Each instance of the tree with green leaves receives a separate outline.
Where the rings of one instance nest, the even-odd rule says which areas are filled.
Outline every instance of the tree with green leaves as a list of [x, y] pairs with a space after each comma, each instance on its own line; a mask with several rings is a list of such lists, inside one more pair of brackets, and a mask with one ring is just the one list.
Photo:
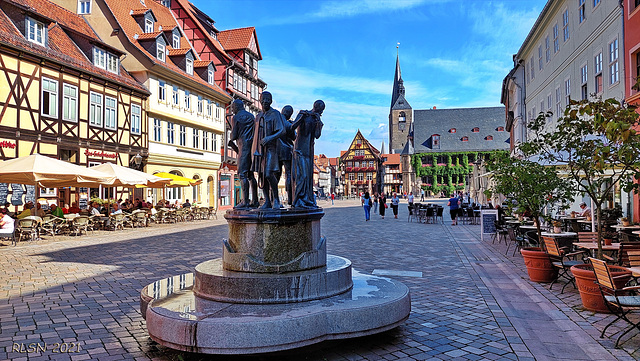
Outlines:
[[577, 193], [586, 194], [592, 199], [597, 222], [598, 242], [598, 257], [602, 259], [602, 245], [603, 225], [602, 208], [616, 184], [621, 184], [626, 192], [634, 191], [638, 193], [639, 185], [635, 180], [640, 178], [640, 152], [639, 115], [633, 107], [613, 99], [602, 100], [598, 98], [571, 102], [557, 122], [552, 121], [552, 113], [542, 114], [528, 125], [528, 141], [518, 148], [525, 157], [538, 156], [541, 163], [562, 171], [570, 182], [573, 190]]
[[573, 199], [573, 193], [569, 183], [565, 178], [560, 177], [554, 167], [546, 167], [532, 160], [511, 156], [507, 154], [499, 154], [489, 159], [485, 166], [491, 173], [493, 183], [490, 188], [490, 192], [501, 194], [513, 202], [509, 204], [510, 210], [520, 214], [525, 213], [531, 216], [534, 220], [538, 220], [536, 224], [538, 239], [541, 240], [541, 227], [539, 220], [543, 219], [551, 221], [550, 214], [555, 204], [566, 204]]

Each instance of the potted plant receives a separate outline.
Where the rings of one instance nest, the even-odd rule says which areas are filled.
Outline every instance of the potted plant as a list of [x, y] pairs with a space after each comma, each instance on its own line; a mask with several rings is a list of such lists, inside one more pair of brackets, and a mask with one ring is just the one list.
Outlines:
[[[599, 286], [594, 282], [596, 281], [595, 274], [591, 265], [592, 264], [582, 264], [580, 265], [572, 266], [571, 271], [575, 278], [576, 286], [578, 288], [584, 308], [591, 311], [605, 313], [610, 313], [609, 309], [606, 306], [605, 301], [600, 291]], [[616, 287], [623, 287], [630, 279], [632, 275], [631, 271], [619, 266], [609, 265], [608, 268], [609, 268]]]
[[553, 227], [553, 233], [562, 233], [562, 222], [558, 220], [554, 220], [552, 223]]

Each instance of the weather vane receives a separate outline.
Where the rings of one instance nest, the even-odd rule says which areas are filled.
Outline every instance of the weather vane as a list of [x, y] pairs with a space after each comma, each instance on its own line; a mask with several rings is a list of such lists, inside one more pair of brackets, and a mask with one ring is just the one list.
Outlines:
[[397, 47], [396, 45], [397, 51], [397, 55], [399, 55], [399, 48], [400, 42], [397, 42]]

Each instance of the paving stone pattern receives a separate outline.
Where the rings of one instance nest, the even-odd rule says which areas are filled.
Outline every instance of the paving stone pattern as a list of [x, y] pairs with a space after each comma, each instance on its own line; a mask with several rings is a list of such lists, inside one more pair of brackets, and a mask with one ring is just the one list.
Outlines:
[[[394, 219], [389, 208], [385, 220], [374, 214], [368, 223], [358, 201], [322, 202], [326, 212], [322, 225], [329, 253], [349, 258], [358, 271], [371, 273], [375, 270], [410, 272], [407, 276], [388, 276], [402, 281], [411, 289], [412, 313], [404, 325], [381, 334], [349, 340], [329, 341], [293, 351], [247, 357], [200, 355], [175, 351], [155, 344], [147, 335], [145, 324], [138, 310], [140, 288], [156, 280], [191, 271], [200, 262], [221, 256], [222, 244], [228, 229], [224, 220], [199, 221], [114, 232], [101, 232], [79, 237], [46, 237], [42, 240], [13, 247], [4, 242], [0, 247], [0, 360], [379, 360], [631, 360], [639, 358], [640, 336], [626, 336], [621, 349], [613, 349], [615, 339], [599, 338], [600, 330], [614, 317], [582, 310], [578, 292], [570, 286], [560, 295], [560, 285], [549, 291], [547, 285], [529, 282], [521, 256], [505, 256], [506, 245], [480, 241], [478, 225], [451, 226], [447, 214], [442, 224], [421, 224], [407, 221], [406, 204], [401, 204], [399, 219]], [[70, 352], [54, 349], [56, 342], [75, 347]], [[44, 347], [46, 342], [46, 351], [28, 352], [29, 344]], [[612, 327], [608, 335], [621, 329]]]

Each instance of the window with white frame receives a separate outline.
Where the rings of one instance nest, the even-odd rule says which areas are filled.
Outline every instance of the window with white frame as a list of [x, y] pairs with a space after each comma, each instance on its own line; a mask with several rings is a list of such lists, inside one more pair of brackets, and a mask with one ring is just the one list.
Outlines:
[[97, 93], [91, 92], [90, 95], [90, 104], [89, 121], [90, 125], [96, 126], [101, 128], [103, 124], [102, 120], [103, 106], [103, 99], [102, 95]]
[[538, 49], [538, 62], [540, 72], [542, 69], [543, 71], [543, 66], [542, 49], [542, 45], [540, 45]]
[[540, 104], [540, 112], [544, 112], [545, 106], [544, 108], [545, 103], [544, 99], [545, 98], [541, 99]]
[[172, 47], [175, 49], [180, 49], [180, 37], [178, 34], [174, 33], [173, 32], [172, 39]]
[[175, 106], [179, 106], [179, 96], [178, 87], [174, 85], [172, 88], [172, 104]]
[[531, 80], [534, 80], [535, 78], [535, 71], [534, 69], [535, 65], [533, 55], [530, 59], [531, 76]]
[[186, 70], [187, 74], [192, 75], [193, 75], [193, 60], [189, 58], [186, 58]]
[[138, 105], [132, 104], [131, 107], [131, 132], [135, 134], [141, 134], [141, 107]]
[[186, 126], [182, 125], [180, 125], [179, 138], [179, 145], [184, 146], [186, 146]]
[[208, 150], [209, 144], [209, 132], [207, 131], [203, 131], [203, 143], [202, 141], [203, 150]]
[[152, 19], [148, 18], [146, 18], [145, 21], [145, 33], [153, 33], [154, 31], [154, 24]]
[[359, 181], [363, 181], [364, 175], [363, 173], [358, 173], [357, 176], [357, 180]]
[[367, 172], [366, 175], [366, 180], [371, 181], [373, 178], [373, 176], [371, 172]]
[[234, 72], [233, 77], [233, 89], [236, 90], [239, 88], [239, 76], [238, 74]]
[[558, 52], [559, 50], [559, 40], [558, 35], [559, 37], [558, 28], [558, 24], [555, 24], [553, 28], [553, 38], [554, 50], [554, 54]]
[[214, 105], [213, 105], [214, 103], [207, 99], [204, 99], [203, 102], [204, 109], [206, 109], [206, 116], [208, 117], [212, 117], [213, 113], [213, 109], [212, 109]]
[[112, 129], [116, 129], [117, 125], [117, 102], [115, 98], [110, 97], [106, 96], [105, 99], [105, 128]]
[[[547, 96], [547, 105], [546, 109], [549, 111], [553, 110], [552, 109], [553, 101], [552, 94], [549, 93]], [[545, 108], [543, 107], [542, 106], [541, 111]]]
[[566, 41], [570, 38], [569, 25], [569, 16], [568, 9], [564, 11], [563, 16], [563, 40]]
[[602, 92], [603, 88], [602, 75], [603, 59], [602, 52], [599, 52], [594, 58], [594, 64], [595, 86], [595, 90], [596, 94], [598, 94]]
[[78, 95], [78, 88], [75, 86], [67, 84], [63, 84], [63, 110], [62, 119], [68, 121], [77, 122]]
[[164, 62], [165, 60], [166, 50], [165, 45], [158, 41], [157, 44], [157, 52], [156, 56], [159, 60]]
[[197, 107], [197, 113], [199, 114], [203, 114], [203, 108], [204, 108], [203, 104], [203, 100], [202, 96], [198, 96]]
[[349, 173], [349, 179], [350, 181], [354, 181], [355, 177], [354, 178], [354, 173]]
[[609, 61], [610, 81], [610, 85], [617, 83], [619, 80], [619, 64], [618, 59], [619, 53], [618, 42], [617, 38], [609, 44]]
[[192, 134], [192, 140], [193, 148], [199, 148], [200, 132], [198, 129], [193, 129]]
[[581, 99], [585, 101], [588, 97], [588, 85], [587, 87], [588, 81], [588, 69], [587, 64], [584, 64], [581, 68], [580, 73], [581, 71]]
[[550, 60], [550, 42], [548, 34], [545, 38], [545, 61], [548, 63]]
[[44, 24], [29, 17], [26, 17], [26, 28], [27, 40], [44, 46], [46, 38], [45, 28]]
[[154, 141], [162, 142], [161, 141], [161, 121], [160, 119], [154, 118]]
[[104, 69], [106, 69], [106, 51], [100, 48], [94, 46], [93, 51], [93, 64], [98, 67]]
[[562, 115], [562, 106], [561, 101], [562, 97], [561, 95], [561, 91], [560, 87], [557, 87], [555, 90], [556, 110], [556, 119], [560, 118]]
[[166, 7], [169, 8], [171, 7], [171, 1], [169, 0], [161, 0], [161, 4]]
[[216, 115], [216, 119], [221, 119], [222, 115], [222, 109], [219, 103], [215, 103]]
[[598, 6], [600, 4], [601, 0], [593, 0], [593, 6], [594, 8]]
[[166, 100], [166, 89], [165, 91], [166, 83], [163, 81], [159, 81], [158, 84], [158, 100], [162, 102], [165, 102]]
[[568, 79], [566, 79], [564, 84], [565, 86], [565, 106], [568, 106], [570, 103], [571, 89], [571, 85], [570, 78]]
[[106, 70], [107, 70], [114, 73], [118, 73], [119, 71], [119, 61], [118, 57], [111, 53], [107, 53], [107, 57]]
[[214, 134], [216, 133], [212, 134], [212, 151], [217, 152], [218, 150], [218, 145], [217, 147], [218, 139], [218, 134]]
[[214, 71], [212, 70], [208, 70], [208, 83], [210, 84], [214, 84], [215, 79], [214, 76]]
[[91, 1], [89, 0], [79, 0], [78, 3], [78, 14], [90, 14], [91, 12]]
[[579, 22], [582, 23], [586, 18], [585, 0], [579, 0], [578, 12], [579, 14]]
[[534, 116], [538, 114], [536, 111], [536, 109], [534, 105], [532, 108], [532, 113]]
[[185, 98], [184, 103], [186, 110], [190, 110], [191, 109], [190, 104], [190, 100], [191, 96], [189, 91], [185, 90], [184, 92]]
[[42, 78], [41, 84], [42, 92], [42, 97], [41, 114], [44, 116], [53, 117], [57, 117], [58, 103], [58, 82], [47, 78]]
[[174, 133], [175, 135], [174, 123], [170, 122], [167, 122], [167, 143], [170, 144], [174, 144]]

